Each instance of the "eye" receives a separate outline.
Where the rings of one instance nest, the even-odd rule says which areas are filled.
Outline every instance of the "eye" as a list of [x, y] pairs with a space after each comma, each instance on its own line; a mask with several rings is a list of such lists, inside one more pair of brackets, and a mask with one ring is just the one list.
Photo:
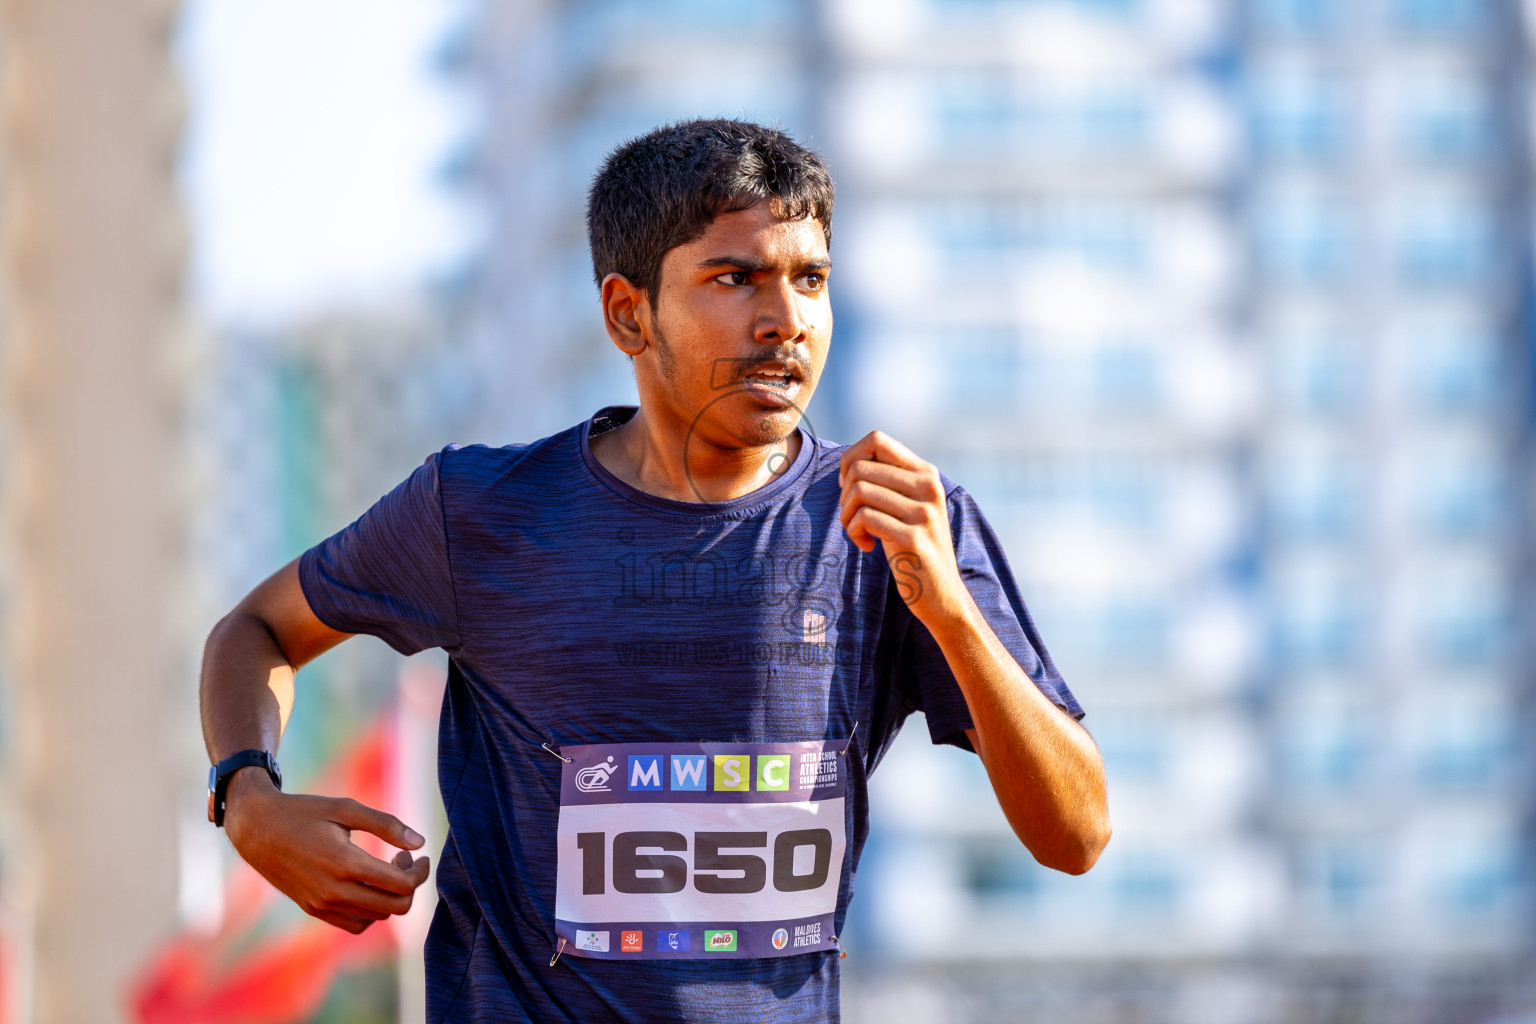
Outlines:
[[820, 272], [808, 274], [804, 278], [805, 286], [808, 290], [815, 291], [821, 290], [825, 285], [825, 276]]
[[721, 283], [736, 286], [745, 286], [749, 281], [750, 273], [743, 271], [731, 271], [720, 275], [715, 279]]

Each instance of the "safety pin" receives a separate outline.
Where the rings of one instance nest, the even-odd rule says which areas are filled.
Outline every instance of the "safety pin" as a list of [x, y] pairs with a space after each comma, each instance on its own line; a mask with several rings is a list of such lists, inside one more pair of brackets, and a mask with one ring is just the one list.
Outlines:
[[563, 949], [566, 944], [566, 939], [561, 937], [557, 948], [549, 963], [550, 968], [555, 966], [563, 951]]
[[549, 746], [548, 741], [546, 741], [540, 745], [545, 750], [565, 763], [572, 763], [572, 759], [564, 756]]
[[849, 740], [839, 752], [839, 756], [846, 756], [848, 750], [856, 737], [857, 728], [860, 723], [856, 720], [851, 731]]
[[836, 935], [830, 935], [830, 941], [837, 945], [839, 950], [839, 959], [846, 959], [848, 955], [846, 949]]

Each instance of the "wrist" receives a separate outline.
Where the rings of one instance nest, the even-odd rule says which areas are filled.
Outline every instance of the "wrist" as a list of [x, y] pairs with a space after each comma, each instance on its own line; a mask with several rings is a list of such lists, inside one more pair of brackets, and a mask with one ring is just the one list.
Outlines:
[[248, 765], [237, 769], [226, 778], [224, 800], [224, 827], [227, 834], [233, 835], [244, 817], [243, 810], [271, 795], [280, 792], [264, 769], [258, 765]]

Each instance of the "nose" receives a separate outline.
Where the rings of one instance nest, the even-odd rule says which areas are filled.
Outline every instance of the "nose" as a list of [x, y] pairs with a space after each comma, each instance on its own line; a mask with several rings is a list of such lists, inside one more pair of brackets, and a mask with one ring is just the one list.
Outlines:
[[755, 340], [765, 344], [780, 344], [797, 342], [803, 339], [806, 328], [806, 321], [800, 306], [801, 297], [788, 279], [780, 277], [773, 280], [772, 285], [759, 289], [761, 304], [757, 312], [754, 334]]

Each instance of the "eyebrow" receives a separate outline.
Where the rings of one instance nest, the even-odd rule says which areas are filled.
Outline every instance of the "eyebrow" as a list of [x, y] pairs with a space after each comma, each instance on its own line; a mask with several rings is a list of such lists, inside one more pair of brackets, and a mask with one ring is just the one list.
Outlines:
[[[770, 268], [770, 264], [762, 260], [751, 257], [737, 256], [720, 256], [701, 261], [697, 266], [701, 269], [708, 269], [718, 267], [731, 267], [746, 273], [760, 273]], [[832, 265], [831, 259], [809, 259], [795, 265], [795, 270], [799, 273], [829, 270]]]

